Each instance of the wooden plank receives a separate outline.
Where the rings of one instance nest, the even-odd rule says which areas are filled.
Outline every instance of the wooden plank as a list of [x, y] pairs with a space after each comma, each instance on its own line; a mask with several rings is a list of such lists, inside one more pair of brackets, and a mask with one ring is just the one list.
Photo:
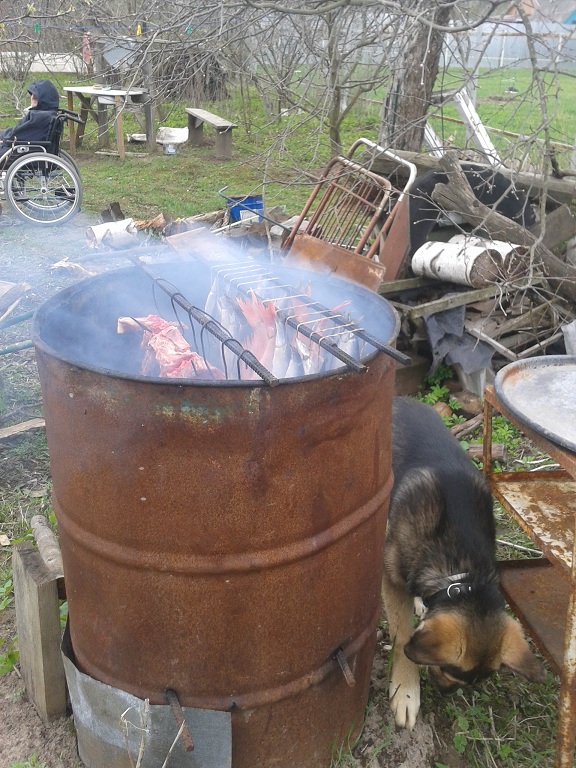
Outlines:
[[480, 329], [476, 327], [472, 323], [466, 322], [464, 325], [465, 330], [473, 336], [493, 347], [498, 352], [504, 357], [512, 361], [517, 360], [517, 355], [511, 351], [505, 346], [491, 337]]
[[13, 425], [12, 426], [0, 429], [0, 440], [2, 440], [33, 429], [45, 427], [45, 421], [41, 418], [36, 418]]
[[[119, 157], [120, 155], [118, 151], [108, 150], [97, 150], [93, 153], [97, 155], [116, 157]], [[149, 153], [133, 152], [129, 151], [124, 153], [124, 158], [128, 157], [141, 158], [149, 157]]]
[[542, 323], [550, 309], [549, 304], [541, 304], [518, 315], [503, 321], [498, 328], [498, 338], [517, 330], [541, 328]]
[[546, 338], [540, 340], [532, 346], [517, 354], [518, 359], [522, 359], [530, 357], [534, 355], [541, 354], [542, 350], [546, 348], [550, 345], [563, 338], [562, 330]]
[[53, 574], [47, 569], [39, 553], [31, 542], [21, 542], [15, 545], [12, 558], [14, 590], [21, 674], [25, 684], [28, 697], [44, 721], [66, 714], [66, 681], [60, 649], [61, 636], [57, 587]]
[[432, 285], [438, 285], [438, 281], [432, 280], [430, 278], [422, 277], [413, 277], [390, 281], [383, 282], [378, 289], [378, 293], [384, 296], [402, 292], [408, 290], [425, 287]]
[[[510, 345], [502, 338], [507, 335], [517, 331], [525, 331], [542, 335], [550, 326], [550, 322], [544, 322], [549, 309], [548, 305], [542, 304], [514, 317], [505, 320], [503, 315], [496, 311], [490, 316], [476, 320], [466, 319], [465, 326], [467, 331], [481, 340], [488, 341], [486, 337], [490, 337], [489, 343], [502, 339], [502, 345], [509, 349]], [[501, 345], [495, 346], [499, 350]], [[516, 359], [515, 355], [509, 359]]]
[[496, 295], [502, 291], [503, 286], [495, 284], [484, 288], [458, 293], [451, 294], [440, 299], [435, 300], [416, 306], [403, 306], [403, 311], [412, 319], [424, 317], [462, 305], [492, 297]]

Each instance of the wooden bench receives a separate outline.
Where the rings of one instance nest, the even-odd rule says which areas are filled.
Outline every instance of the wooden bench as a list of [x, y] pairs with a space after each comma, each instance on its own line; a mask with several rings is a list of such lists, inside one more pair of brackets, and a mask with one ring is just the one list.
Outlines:
[[230, 159], [232, 155], [232, 131], [237, 125], [203, 109], [185, 108], [185, 110], [188, 115], [189, 143], [194, 146], [201, 146], [203, 142], [203, 124], [207, 123], [216, 129], [216, 157], [219, 159]]

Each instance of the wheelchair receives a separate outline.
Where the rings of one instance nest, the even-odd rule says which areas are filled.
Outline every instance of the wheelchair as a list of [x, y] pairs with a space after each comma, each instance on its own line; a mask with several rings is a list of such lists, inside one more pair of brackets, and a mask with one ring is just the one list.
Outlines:
[[78, 114], [66, 109], [60, 108], [56, 112], [50, 126], [46, 141], [21, 142], [13, 141], [8, 149], [0, 152], [0, 194], [4, 197], [12, 211], [18, 218], [34, 225], [54, 225], [64, 223], [74, 216], [80, 209], [82, 198], [82, 184], [78, 166], [70, 154], [60, 148], [60, 140], [63, 133], [65, 123], [69, 120], [79, 123], [83, 123]]

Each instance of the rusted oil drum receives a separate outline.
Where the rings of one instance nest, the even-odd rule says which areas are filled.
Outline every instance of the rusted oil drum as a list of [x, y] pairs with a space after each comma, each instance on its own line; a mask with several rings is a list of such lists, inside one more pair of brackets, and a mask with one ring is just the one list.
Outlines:
[[[362, 727], [381, 608], [380, 581], [391, 475], [390, 428], [395, 363], [385, 352], [371, 352], [365, 373], [346, 371], [291, 380], [272, 388], [264, 384], [155, 379], [119, 371], [125, 340], [114, 335], [117, 316], [155, 311], [156, 296], [138, 270], [129, 269], [92, 278], [54, 296], [36, 313], [34, 339], [42, 388], [56, 512], [64, 566], [72, 646], [79, 669], [98, 680], [156, 704], [166, 704], [165, 689], [175, 689], [183, 706], [231, 711], [233, 768], [321, 768], [329, 765], [333, 749], [353, 738]], [[367, 303], [366, 315], [375, 315], [379, 339], [394, 343], [398, 319], [390, 306], [377, 295], [338, 280], [339, 290]], [[345, 659], [355, 682], [346, 678], [336, 658]]]

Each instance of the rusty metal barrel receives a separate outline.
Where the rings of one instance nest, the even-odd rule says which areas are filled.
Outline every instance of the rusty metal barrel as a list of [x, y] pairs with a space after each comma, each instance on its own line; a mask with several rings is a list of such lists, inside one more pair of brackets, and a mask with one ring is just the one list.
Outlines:
[[[138, 270], [122, 270], [85, 281], [52, 297], [37, 313], [34, 332], [53, 479], [53, 496], [64, 565], [71, 642], [77, 665], [86, 675], [156, 704], [166, 704], [166, 689], [175, 690], [182, 706], [232, 712], [232, 768], [319, 768], [329, 766], [333, 750], [357, 735], [362, 728], [381, 608], [380, 583], [391, 475], [390, 428], [395, 363], [385, 352], [371, 351], [365, 373], [345, 371], [285, 381], [273, 388], [257, 382], [218, 382], [154, 379], [118, 370], [123, 351], [110, 358], [119, 341], [112, 328], [118, 315], [146, 311], [155, 301]], [[339, 290], [358, 299], [377, 320], [379, 336], [393, 344], [398, 327], [394, 310], [377, 295], [344, 282]]]

